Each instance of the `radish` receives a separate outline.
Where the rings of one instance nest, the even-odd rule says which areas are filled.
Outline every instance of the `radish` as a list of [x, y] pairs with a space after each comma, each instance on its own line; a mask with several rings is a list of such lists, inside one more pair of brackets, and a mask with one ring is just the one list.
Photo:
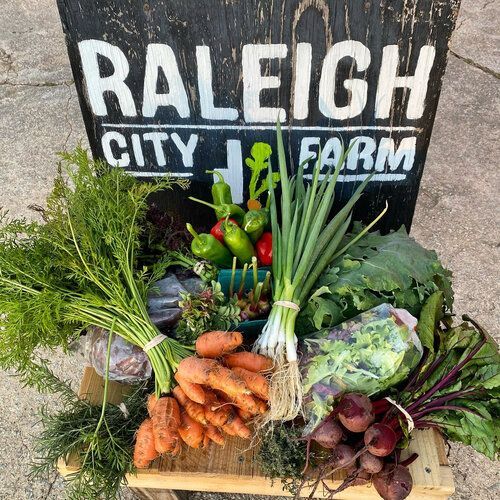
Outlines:
[[359, 457], [360, 467], [365, 471], [371, 474], [375, 474], [381, 471], [384, 467], [384, 463], [382, 459], [374, 455], [369, 452], [365, 452]]
[[397, 443], [397, 436], [392, 428], [385, 424], [379, 423], [375, 423], [367, 429], [364, 435], [364, 442], [369, 452], [378, 457], [384, 457], [389, 455], [394, 449]]
[[402, 465], [386, 464], [383, 470], [373, 476], [373, 484], [381, 497], [385, 500], [402, 500], [408, 496], [412, 489], [413, 483], [411, 475], [408, 469]]
[[370, 425], [374, 421], [375, 417], [372, 410], [372, 405], [370, 399], [364, 395], [356, 393], [350, 393], [343, 396], [336, 408], [337, 415], [340, 421], [345, 428], [352, 432], [364, 432]]

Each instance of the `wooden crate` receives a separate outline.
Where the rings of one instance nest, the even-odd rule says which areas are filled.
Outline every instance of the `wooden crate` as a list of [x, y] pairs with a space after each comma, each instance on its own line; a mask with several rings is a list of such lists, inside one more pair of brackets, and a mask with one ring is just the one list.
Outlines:
[[[264, 495], [288, 495], [282, 489], [280, 482], [273, 483], [264, 477], [254, 462], [255, 448], [248, 450], [248, 443], [240, 439], [227, 437], [225, 447], [210, 446], [208, 450], [184, 450], [178, 459], [161, 458], [155, 461], [149, 469], [141, 470], [127, 477], [128, 484], [131, 488], [174, 490], [190, 490], [211, 492], [242, 493]], [[430, 430], [414, 432], [412, 442], [404, 456], [416, 452], [420, 456], [409, 468], [415, 484], [410, 499], [446, 499], [454, 492], [454, 486], [452, 473], [447, 462], [443, 440], [437, 432]], [[97, 375], [93, 369], [86, 368], [79, 394], [93, 402], [101, 402], [103, 393], [103, 379]], [[350, 487], [339, 495], [339, 499], [365, 500], [379, 498], [372, 486]], [[109, 402], [119, 403], [127, 387], [117, 383], [110, 383], [109, 392]], [[60, 461], [59, 468], [62, 475], [67, 475], [78, 469], [78, 463], [71, 460], [67, 463]], [[331, 481], [331, 485], [340, 484], [341, 476], [334, 476]], [[323, 492], [318, 488], [317, 497], [321, 499]]]

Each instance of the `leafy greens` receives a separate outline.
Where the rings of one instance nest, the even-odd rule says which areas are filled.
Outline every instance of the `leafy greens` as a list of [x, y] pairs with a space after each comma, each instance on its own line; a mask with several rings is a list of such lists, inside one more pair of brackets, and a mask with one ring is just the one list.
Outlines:
[[[29, 381], [37, 348], [66, 348], [89, 324], [113, 331], [128, 341], [142, 348], [160, 333], [149, 319], [146, 303], [148, 289], [164, 274], [165, 265], [160, 264], [146, 268], [137, 266], [143, 224], [147, 208], [147, 198], [151, 193], [177, 185], [187, 187], [186, 181], [167, 178], [155, 184], [140, 183], [120, 169], [111, 167], [100, 161], [92, 162], [84, 149], [78, 148], [72, 153], [64, 153], [57, 178], [45, 209], [39, 208], [45, 223], [29, 222], [23, 219], [9, 219], [6, 213], [0, 214], [0, 312], [0, 367], [17, 369]], [[179, 361], [190, 352], [170, 337], [148, 352], [156, 376], [157, 392], [169, 391], [172, 373]]]
[[[379, 232], [369, 233], [352, 245], [346, 253], [335, 260], [323, 273], [318, 280], [307, 304], [300, 316], [302, 334], [326, 326], [332, 326], [383, 303], [390, 303], [396, 307], [407, 309], [413, 316], [418, 316], [425, 301], [436, 290], [443, 290], [446, 307], [451, 310], [453, 302], [453, 294], [450, 281], [451, 273], [443, 267], [434, 251], [426, 250], [406, 234], [406, 230], [402, 227], [397, 231], [382, 236]], [[344, 239], [346, 243], [354, 238], [361, 228], [355, 224], [355, 231]]]

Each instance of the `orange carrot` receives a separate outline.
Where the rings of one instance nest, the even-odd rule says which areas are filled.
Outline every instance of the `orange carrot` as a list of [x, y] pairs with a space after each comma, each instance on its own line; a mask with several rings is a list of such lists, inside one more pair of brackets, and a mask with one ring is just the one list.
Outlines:
[[150, 464], [152, 460], [156, 459], [159, 455], [155, 448], [153, 432], [153, 424], [151, 418], [146, 418], [141, 424], [137, 432], [133, 458], [134, 466], [138, 468], [147, 468]]
[[254, 399], [257, 405], [259, 414], [264, 414], [267, 412], [268, 408], [268, 406], [266, 402], [258, 398], [254, 397]]
[[231, 417], [229, 421], [222, 427], [228, 434], [237, 436], [244, 439], [251, 439], [251, 432], [249, 428], [245, 424], [239, 416], [234, 412]]
[[245, 351], [225, 355], [223, 359], [226, 366], [230, 368], [239, 367], [255, 373], [268, 371], [272, 369], [273, 365], [273, 361], [272, 359], [262, 355]]
[[147, 408], [149, 416], [152, 417], [154, 409], [155, 406], [158, 400], [158, 396], [157, 398], [156, 394], [153, 393], [148, 396], [147, 404]]
[[251, 394], [251, 392], [246, 386], [241, 378], [229, 369], [224, 367], [214, 360], [210, 359], [202, 359], [194, 357], [189, 357], [182, 360], [178, 367], [178, 373], [184, 378], [190, 382], [209, 386], [214, 389], [218, 389], [233, 397], [242, 394]]
[[180, 386], [176, 386], [172, 391], [173, 395], [178, 402], [180, 406], [184, 408], [186, 412], [191, 418], [206, 426], [207, 422], [205, 415], [205, 411], [203, 405], [190, 400], [186, 395]]
[[178, 431], [181, 438], [187, 445], [193, 448], [198, 448], [202, 445], [204, 437], [204, 430], [202, 425], [198, 422], [194, 420], [184, 411], [181, 414], [181, 425]]
[[252, 372], [240, 367], [236, 367], [231, 370], [241, 378], [242, 378], [246, 385], [251, 391], [253, 394], [262, 399], [267, 400], [269, 399], [269, 383], [265, 377], [257, 373]]
[[243, 343], [243, 335], [239, 332], [215, 331], [211, 331], [203, 334], [196, 340], [196, 351], [199, 356], [209, 358], [216, 358], [232, 352]]
[[179, 438], [178, 431], [181, 422], [179, 406], [176, 400], [170, 397], [163, 397], [159, 399], [154, 407], [152, 416], [154, 440], [156, 449], [159, 453], [170, 453], [175, 450]]
[[252, 395], [248, 395], [244, 394], [232, 398], [226, 394], [221, 391], [215, 391], [219, 399], [234, 406], [235, 409], [240, 408], [253, 416], [263, 413], [262, 411], [261, 400]]
[[220, 364], [216, 361], [211, 359], [200, 359], [195, 356], [191, 356], [182, 360], [178, 366], [177, 373], [183, 379], [195, 384], [203, 385], [207, 385], [210, 372], [217, 368]]
[[223, 406], [223, 402], [220, 402], [214, 392], [210, 391], [206, 391], [207, 401], [206, 405], [204, 406], [205, 410], [205, 416], [208, 422], [216, 427], [220, 427], [224, 425], [227, 421], [231, 413], [231, 409], [230, 406]]
[[175, 379], [186, 395], [190, 399], [195, 402], [203, 405], [206, 401], [206, 397], [204, 389], [198, 384], [192, 383], [186, 380], [177, 372], [176, 372], [174, 376]]
[[206, 448], [208, 447], [211, 441], [211, 440], [206, 431], [206, 428], [204, 428], [203, 441], [202, 445], [201, 447], [205, 449]]
[[218, 428], [213, 425], [209, 424], [208, 424], [205, 430], [205, 434], [213, 441], [217, 444], [221, 446], [223, 446], [225, 443], [224, 437]]
[[252, 419], [254, 415], [253, 415], [249, 412], [246, 411], [241, 408], [236, 408], [236, 411], [238, 415], [244, 422], [248, 421]]

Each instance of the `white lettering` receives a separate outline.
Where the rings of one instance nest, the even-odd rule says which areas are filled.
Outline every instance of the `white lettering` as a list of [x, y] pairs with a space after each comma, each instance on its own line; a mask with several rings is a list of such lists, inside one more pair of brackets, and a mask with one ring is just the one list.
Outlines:
[[339, 62], [342, 58], [349, 57], [355, 61], [357, 66], [357, 71], [363, 71], [367, 69], [371, 61], [370, 50], [360, 42], [352, 40], [347, 40], [335, 44], [330, 48], [324, 60], [319, 87], [319, 108], [321, 112], [325, 117], [339, 120], [343, 120], [357, 116], [363, 111], [367, 101], [368, 83], [361, 79], [348, 79], [344, 81], [344, 87], [349, 91], [350, 95], [349, 103], [346, 106], [338, 107], [335, 102], [335, 93], [336, 73]]
[[281, 122], [286, 120], [286, 113], [283, 108], [265, 107], [260, 107], [260, 92], [264, 89], [280, 88], [281, 82], [279, 76], [262, 76], [260, 62], [261, 59], [285, 58], [287, 54], [287, 46], [284, 44], [248, 44], [243, 46], [242, 52], [243, 96], [244, 118], [247, 123], [261, 122], [266, 123], [275, 123], [279, 118]]
[[166, 166], [166, 160], [162, 145], [162, 141], [168, 140], [168, 134], [161, 132], [152, 132], [143, 134], [143, 141], [152, 141], [158, 166]]
[[[190, 114], [188, 99], [180, 74], [175, 55], [171, 47], [165, 44], [149, 44], [147, 49], [145, 74], [143, 94], [143, 102], [142, 113], [144, 117], [154, 117], [159, 106], [174, 106], [181, 118], [188, 118]], [[159, 73], [159, 68], [163, 68], [162, 69], [168, 82], [169, 93], [157, 94], [156, 91]]]
[[[340, 160], [343, 150], [342, 143], [340, 139], [336, 137], [332, 137], [326, 142], [322, 152], [322, 165], [325, 165], [329, 167], [336, 167], [339, 160]], [[330, 156], [333, 152], [333, 157]]]
[[229, 120], [233, 121], [238, 119], [238, 110], [233, 108], [216, 108], [214, 104], [213, 79], [212, 74], [212, 66], [210, 56], [210, 48], [207, 46], [196, 46], [196, 57], [198, 69], [198, 85], [200, 100], [201, 116], [206, 119], [213, 120]]
[[382, 60], [378, 83], [376, 98], [376, 110], [375, 114], [376, 118], [384, 119], [389, 117], [392, 103], [392, 99], [395, 88], [410, 88], [410, 93], [406, 115], [408, 119], [418, 119], [423, 115], [427, 91], [430, 72], [432, 68], [435, 56], [435, 47], [427, 45], [421, 48], [414, 76], [397, 76], [399, 65], [399, 50], [397, 45], [388, 45], [383, 48]]
[[125, 167], [129, 166], [130, 162], [130, 157], [128, 153], [122, 153], [120, 157], [116, 158], [113, 154], [111, 147], [111, 143], [112, 141], [116, 142], [118, 146], [122, 149], [127, 148], [127, 142], [124, 136], [118, 132], [114, 131], [107, 131], [102, 137], [101, 142], [104, 155], [107, 162], [109, 165], [117, 167]]
[[198, 142], [198, 134], [191, 134], [187, 144], [184, 144], [180, 136], [176, 133], [171, 133], [170, 137], [180, 151], [182, 155], [182, 161], [185, 167], [193, 167], [194, 162], [193, 159], [193, 154], [195, 149]]
[[309, 99], [311, 75], [312, 53], [312, 45], [309, 43], [298, 43], [296, 47], [296, 66], [300, 70], [295, 72], [295, 80], [293, 92], [293, 117], [298, 120], [307, 119], [309, 112]]
[[[93, 112], [97, 116], [107, 116], [107, 109], [104, 97], [104, 92], [112, 92], [116, 95], [121, 111], [124, 116], [136, 116], [137, 114], [133, 97], [129, 88], [124, 82], [129, 72], [129, 65], [125, 55], [119, 48], [101, 40], [88, 39], [78, 43], [80, 53], [83, 75], [84, 75], [88, 98]], [[98, 55], [105, 57], [112, 63], [114, 71], [112, 74], [106, 77], [101, 77], [99, 68]]]
[[[243, 163], [241, 141], [231, 139], [227, 141], [226, 147], [227, 151], [227, 169], [214, 169], [220, 172], [224, 175], [225, 180], [231, 187], [233, 202], [238, 204], [243, 203]], [[214, 183], [219, 179], [214, 175]]]
[[416, 148], [416, 137], [407, 137], [402, 139], [396, 152], [395, 151], [395, 141], [391, 138], [382, 138], [379, 144], [375, 166], [375, 170], [379, 172], [385, 171], [386, 162], [388, 163], [390, 170], [395, 171], [403, 160], [403, 170], [408, 171], [412, 169], [414, 161]]
[[364, 136], [360, 136], [352, 139], [349, 143], [352, 147], [348, 155], [346, 169], [349, 170], [357, 170], [357, 166], [360, 159], [363, 163], [362, 166], [364, 170], [371, 170], [374, 162], [373, 155], [376, 149], [376, 142], [372, 137]]
[[145, 165], [144, 160], [141, 143], [140, 136], [137, 134], [132, 134], [131, 137], [133, 151], [135, 159], [137, 166], [141, 167]]
[[[319, 148], [320, 142], [320, 137], [304, 137], [301, 141], [300, 151], [299, 158], [299, 165], [304, 164], [308, 160], [313, 160], [317, 158], [317, 153], [311, 150], [309, 146], [318, 146]], [[305, 169], [307, 167], [304, 165]]]

